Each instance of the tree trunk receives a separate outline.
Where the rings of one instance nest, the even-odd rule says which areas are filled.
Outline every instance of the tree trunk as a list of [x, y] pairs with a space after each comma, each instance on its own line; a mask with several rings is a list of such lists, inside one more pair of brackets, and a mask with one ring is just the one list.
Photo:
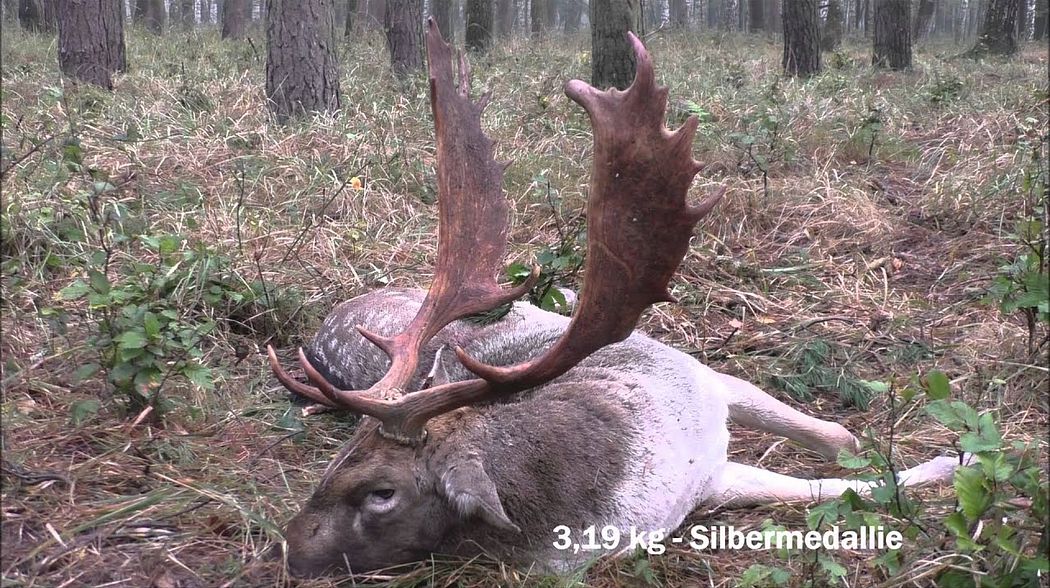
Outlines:
[[452, 16], [453, 12], [453, 0], [431, 0], [431, 12], [438, 27], [445, 39], [450, 42], [455, 39], [455, 33], [454, 20]]
[[674, 28], [685, 29], [688, 25], [688, 5], [687, 0], [669, 0], [669, 11], [670, 25]]
[[819, 19], [817, 8], [817, 0], [784, 0], [783, 5], [783, 23], [784, 45], [782, 64], [785, 73], [792, 76], [807, 77], [819, 73], [821, 69], [820, 50]]
[[592, 85], [601, 89], [612, 87], [625, 90], [634, 79], [635, 69], [635, 60], [633, 50], [626, 36], [627, 31], [635, 31], [641, 16], [641, 6], [637, 0], [590, 0], [590, 17], [592, 33]]
[[112, 90], [112, 74], [126, 69], [123, 27], [122, 4], [120, 0], [65, 0], [57, 16], [59, 65], [63, 74], [78, 80]]
[[1028, 2], [1027, 0], [1020, 0], [1018, 8], [1015, 34], [1018, 43], [1024, 43], [1028, 38], [1028, 23], [1029, 19]]
[[[354, 37], [354, 27], [357, 23], [357, 0], [346, 0], [346, 20], [344, 20], [342, 24], [344, 37]], [[340, 26], [337, 21], [336, 26]]]
[[222, 21], [221, 39], [241, 39], [245, 37], [249, 16], [250, 7], [249, 0], [225, 0], [221, 17]]
[[41, 28], [42, 32], [49, 33], [55, 33], [57, 29], [57, 16], [60, 0], [40, 0], [40, 4], [42, 11]]
[[903, 70], [911, 67], [912, 59], [910, 15], [910, 0], [876, 0], [874, 10], [874, 38], [872, 64], [878, 68], [888, 68], [894, 70]]
[[337, 110], [340, 106], [339, 87], [339, 69], [335, 51], [337, 38], [332, 0], [268, 0], [266, 16], [267, 59], [266, 74], [266, 94], [270, 110], [280, 123], [312, 112]]
[[546, 13], [548, 6], [548, 0], [530, 0], [530, 31], [533, 36], [539, 36], [543, 31], [547, 21]]
[[501, 38], [506, 38], [512, 35], [515, 18], [515, 4], [514, 0], [496, 0], [496, 17], [495, 17], [498, 34]]
[[546, 0], [545, 19], [546, 17], [545, 30], [552, 31], [556, 28], [559, 6], [557, 0]]
[[465, 45], [468, 50], [477, 51], [486, 51], [491, 44], [493, 23], [493, 0], [466, 0], [465, 13]]
[[843, 17], [840, 0], [827, 0], [827, 14], [823, 29], [821, 32], [821, 49], [827, 51], [833, 51], [838, 48], [841, 43], [843, 35]]
[[165, 27], [167, 14], [163, 0], [146, 0], [145, 5], [144, 22], [148, 31], [155, 34], [162, 34]]
[[926, 38], [929, 33], [931, 24], [936, 8], [936, 4], [935, 0], [919, 0], [919, 3], [912, 29], [912, 38], [916, 41]]
[[422, 0], [387, 0], [384, 21], [387, 44], [391, 59], [391, 66], [395, 74], [399, 76], [404, 76], [422, 67], [423, 61], [421, 50], [422, 28]]
[[765, 29], [765, 0], [749, 0], [749, 28], [751, 32], [757, 32]]
[[369, 30], [386, 30], [384, 24], [387, 13], [387, 4], [386, 0], [369, 0], [366, 3], [366, 13], [365, 28]]
[[986, 9], [981, 30], [976, 43], [969, 53], [976, 58], [986, 54], [1001, 55], [1005, 56], [1014, 54], [1017, 50], [1017, 42], [1014, 35], [1018, 10], [1021, 0], [990, 0]]
[[18, 15], [20, 26], [25, 30], [35, 32], [43, 32], [47, 31], [44, 16], [44, 10], [41, 0], [20, 0], [18, 10]]
[[1035, 9], [1035, 20], [1033, 34], [1033, 41], [1041, 42], [1047, 35], [1048, 24], [1050, 13], [1050, 0], [1036, 0]]

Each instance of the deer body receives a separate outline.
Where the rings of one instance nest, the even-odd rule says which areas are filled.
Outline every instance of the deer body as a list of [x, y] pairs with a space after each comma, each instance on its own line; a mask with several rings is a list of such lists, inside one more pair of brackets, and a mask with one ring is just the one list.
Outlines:
[[[559, 570], [571, 568], [597, 553], [554, 549], [555, 527], [566, 525], [577, 540], [587, 527], [615, 526], [625, 538], [634, 530], [673, 532], [697, 506], [737, 505], [838, 496], [847, 486], [864, 493], [867, 483], [842, 480], [800, 480], [727, 461], [729, 418], [785, 434], [832, 458], [839, 449], [856, 449], [856, 439], [839, 425], [807, 417], [737, 379], [716, 372], [690, 356], [636, 332], [622, 342], [604, 347], [561, 377], [502, 402], [459, 409], [431, 420], [425, 447], [403, 454], [404, 463], [390, 465], [414, 470], [418, 494], [430, 494], [430, 502], [443, 512], [434, 519], [444, 521], [438, 533], [429, 528], [426, 538], [411, 535], [407, 543], [423, 543], [401, 551], [388, 534], [380, 560], [384, 565], [409, 561], [433, 552], [469, 556], [479, 553]], [[426, 292], [389, 288], [368, 293], [341, 304], [331, 313], [309, 347], [308, 358], [331, 382], [348, 389], [366, 389], [386, 374], [390, 361], [354, 329], [358, 324], [384, 335], [402, 330], [418, 310]], [[473, 357], [497, 366], [531, 359], [560, 336], [570, 320], [519, 301], [499, 322], [481, 326], [462, 319], [445, 327], [424, 348], [412, 386], [421, 386], [431, 369], [441, 381], [457, 382], [473, 377], [451, 354], [437, 352], [444, 347], [464, 344]], [[348, 548], [337, 534], [299, 532], [313, 520], [332, 526], [346, 525], [325, 499], [310, 503], [289, 526], [289, 560], [294, 570], [314, 571], [343, 563], [331, 557]], [[499, 529], [473, 508], [460, 510], [442, 486], [442, 479], [461, 462], [477, 460], [491, 482], [497, 507], [518, 530]], [[356, 451], [367, 457], [369, 444], [379, 442], [372, 427], [363, 426], [325, 474], [316, 494], [336, 494], [327, 483], [348, 469], [347, 456]], [[942, 458], [901, 474], [912, 485], [945, 478], [955, 468], [955, 461]], [[371, 557], [352, 569], [372, 569]]]
[[[728, 440], [724, 387], [710, 369], [686, 355], [636, 332], [623, 342], [603, 348], [560, 377], [507, 402], [461, 409], [432, 421], [427, 445], [437, 452], [444, 450], [479, 455], [511, 519], [523, 532], [505, 538], [492, 537], [484, 544], [451, 544], [462, 541], [459, 529], [452, 529], [436, 551], [465, 554], [480, 548], [492, 554], [563, 565], [595, 554], [554, 550], [555, 526], [568, 525], [576, 538], [587, 526], [616, 526], [629, 536], [629, 529], [673, 529], [713, 490], [713, 478], [725, 460]], [[385, 335], [402, 329], [417, 311], [425, 291], [385, 289], [360, 296], [339, 306], [326, 321], [310, 346], [309, 359], [334, 383], [348, 389], [365, 389], [385, 374], [390, 362], [353, 328], [359, 324]], [[528, 360], [557, 340], [570, 320], [526, 303], [516, 303], [509, 314], [494, 324], [479, 326], [463, 320], [448, 325], [423, 349], [421, 365], [430, 367], [439, 347], [465, 344], [472, 356], [497, 366]], [[473, 377], [451, 354], [443, 353], [438, 370], [451, 382]], [[437, 439], [443, 418], [458, 421], [451, 439]], [[427, 370], [421, 368], [414, 379], [417, 385], [424, 379]]]
[[[431, 21], [427, 36], [431, 97], [436, 129], [439, 227], [434, 279], [428, 291], [384, 289], [351, 300], [335, 308], [299, 361], [312, 386], [290, 377], [270, 348], [270, 363], [281, 384], [319, 404], [367, 415], [323, 475], [313, 495], [286, 529], [288, 564], [295, 573], [314, 575], [334, 569], [366, 571], [427, 558], [430, 554], [488, 555], [555, 569], [570, 568], [597, 555], [592, 551], [557, 550], [555, 528], [564, 527], [579, 540], [584, 529], [615, 527], [627, 538], [634, 532], [671, 532], [700, 504], [733, 506], [836, 496], [848, 488], [868, 492], [872, 483], [834, 479], [805, 481], [729, 461], [727, 420], [786, 436], [832, 459], [840, 449], [857, 449], [857, 440], [841, 426], [801, 414], [746, 382], [712, 370], [687, 355], [632, 330], [643, 310], [654, 302], [673, 301], [666, 287], [689, 246], [694, 224], [714, 207], [722, 193], [711, 194], [695, 207], [688, 202], [689, 185], [703, 166], [690, 156], [696, 117], [672, 132], [663, 125], [668, 90], [656, 85], [651, 58], [637, 38], [628, 33], [636, 58], [636, 80], [626, 91], [600, 91], [580, 81], [568, 81], [565, 94], [585, 108], [594, 128], [594, 163], [587, 206], [588, 240], [583, 292], [570, 319], [518, 302], [504, 318], [483, 326], [465, 319], [522, 297], [538, 277], [538, 269], [524, 285], [505, 291], [495, 281], [503, 269], [508, 210], [500, 185], [504, 167], [493, 159], [493, 143], [479, 127], [484, 100], [471, 101], [467, 60], [460, 58], [458, 84], [453, 76], [451, 51]], [[941, 457], [898, 474], [902, 482], [921, 483], [949, 477], [957, 462]], [[627, 541], [606, 548], [629, 549]]]

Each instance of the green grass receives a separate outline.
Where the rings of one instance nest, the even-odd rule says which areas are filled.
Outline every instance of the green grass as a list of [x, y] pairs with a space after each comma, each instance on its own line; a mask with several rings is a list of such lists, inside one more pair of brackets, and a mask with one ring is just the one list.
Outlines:
[[[281, 127], [271, 123], [263, 102], [264, 59], [247, 43], [222, 43], [215, 30], [155, 38], [133, 29], [127, 41], [131, 73], [117, 78], [114, 94], [68, 84], [57, 74], [55, 41], [4, 27], [2, 45], [2, 208], [3, 556], [4, 586], [89, 585], [123, 581], [128, 585], [285, 585], [282, 567], [265, 557], [353, 424], [334, 415], [300, 418], [258, 351], [269, 342], [288, 348], [308, 340], [329, 309], [344, 299], [382, 285], [426, 286], [435, 252], [434, 143], [425, 81], [398, 82], [387, 72], [383, 40], [373, 33], [344, 48], [343, 112]], [[670, 118], [680, 120], [698, 105], [705, 112], [694, 155], [708, 166], [694, 184], [694, 198], [725, 186], [726, 199], [704, 222], [671, 288], [683, 305], [660, 305], [646, 314], [640, 328], [718, 368], [766, 386], [771, 375], [799, 369], [798, 353], [818, 342], [835, 351], [822, 370], [903, 387], [918, 372], [942, 369], [953, 381], [954, 396], [995, 414], [1008, 441], [1032, 441], [1046, 437], [1046, 344], [1032, 352], [1023, 320], [981, 300], [1004, 265], [1020, 252], [1011, 232], [1026, 212], [1018, 127], [1047, 128], [1047, 51], [1029, 46], [1015, 60], [976, 62], [956, 58], [958, 46], [919, 46], [911, 73], [873, 72], [865, 45], [848, 43], [820, 76], [804, 81], [780, 78], [780, 46], [756, 37], [663, 34], [648, 40], [661, 82], [671, 87]], [[581, 37], [537, 42], [513, 40], [474, 62], [476, 90], [494, 93], [482, 124], [498, 142], [497, 158], [513, 161], [503, 188], [514, 205], [509, 263], [527, 263], [545, 247], [557, 247], [557, 225], [538, 175], [560, 196], [562, 223], [577, 217], [585, 199], [591, 144], [586, 116], [560, 92], [565, 79], [589, 74], [589, 42]], [[198, 339], [183, 340], [173, 329], [148, 392], [168, 401], [161, 416], [127, 401], [108, 370], [128, 358], [101, 357], [94, 340], [104, 320], [124, 331], [123, 314], [59, 293], [103, 268], [111, 289], [137, 296], [141, 265], [174, 272], [161, 303], [187, 325], [216, 324]], [[731, 586], [751, 564], [784, 565], [770, 553], [694, 553], [673, 547], [666, 555], [599, 561], [575, 580], [590, 586], [680, 585], [689, 581]], [[894, 462], [906, 467], [951, 450], [957, 436], [917, 411], [896, 415], [885, 395], [873, 395], [868, 412], [843, 407], [822, 377], [804, 410], [859, 431], [895, 429]], [[572, 585], [490, 562], [434, 562], [379, 581], [388, 585]], [[733, 429], [732, 458], [793, 475], [840, 476], [845, 471], [758, 433]], [[796, 505], [743, 511], [695, 512], [689, 521], [759, 525], [767, 517], [791, 529], [805, 526], [806, 508]], [[924, 574], [927, 560], [950, 566], [952, 549], [932, 535], [907, 544], [895, 584]], [[954, 503], [946, 487], [920, 492], [932, 526]], [[840, 554], [850, 574], [868, 575], [872, 554]], [[745, 136], [765, 162], [766, 180], [741, 145]], [[167, 254], [148, 242], [166, 234], [180, 237]], [[34, 483], [30, 475], [46, 472], [62, 477]], [[206, 245], [209, 257], [183, 257]], [[793, 562], [800, 579], [811, 563]], [[363, 190], [349, 188], [351, 177], [362, 178]]]

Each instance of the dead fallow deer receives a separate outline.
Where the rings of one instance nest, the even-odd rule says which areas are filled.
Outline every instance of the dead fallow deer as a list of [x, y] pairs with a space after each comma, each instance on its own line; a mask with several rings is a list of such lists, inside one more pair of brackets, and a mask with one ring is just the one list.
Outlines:
[[[580, 81], [568, 81], [565, 92], [588, 112], [594, 131], [594, 160], [587, 208], [588, 244], [583, 289], [571, 319], [517, 302], [504, 317], [489, 325], [462, 319], [514, 301], [528, 291], [536, 278], [507, 291], [495, 283], [504, 263], [509, 208], [500, 188], [504, 166], [493, 159], [493, 143], [479, 127], [485, 100], [470, 101], [468, 62], [460, 57], [458, 85], [454, 82], [451, 51], [431, 21], [427, 33], [431, 99], [437, 138], [439, 237], [435, 274], [428, 292], [387, 288], [346, 301], [329, 316], [300, 361], [313, 386], [300, 383], [284, 371], [270, 348], [272, 368], [286, 388], [321, 404], [366, 415], [322, 477], [315, 493], [286, 527], [287, 559], [293, 574], [314, 575], [341, 569], [360, 572], [427, 558], [430, 554], [482, 554], [564, 570], [595, 554], [557, 550], [555, 529], [675, 530], [698, 505], [743, 505], [835, 497], [849, 487], [864, 492], [870, 483], [837, 479], [803, 480], [727, 461], [728, 420], [788, 437], [828, 457], [859, 445], [844, 427], [803, 415], [740, 379], [716, 372], [691, 357], [633, 330], [637, 320], [650, 303], [673, 300], [666, 287], [687, 250], [695, 223], [716, 205], [720, 192], [693, 206], [687, 205], [687, 191], [702, 166], [690, 157], [696, 117], [672, 133], [663, 126], [668, 89], [656, 86], [651, 57], [633, 34], [637, 78], [627, 91], [600, 91]], [[954, 459], [941, 457], [899, 474], [912, 485], [947, 478], [956, 466]]]

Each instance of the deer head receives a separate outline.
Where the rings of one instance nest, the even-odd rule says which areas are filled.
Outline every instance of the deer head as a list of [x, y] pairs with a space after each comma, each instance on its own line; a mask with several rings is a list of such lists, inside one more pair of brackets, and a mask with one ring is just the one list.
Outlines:
[[460, 57], [458, 84], [453, 76], [452, 52], [431, 20], [427, 32], [431, 102], [436, 126], [439, 221], [438, 254], [433, 282], [416, 316], [400, 334], [386, 338], [358, 326], [358, 332], [389, 355], [390, 371], [367, 390], [343, 390], [323, 375], [300, 349], [300, 364], [313, 385], [301, 384], [284, 371], [270, 348], [271, 365], [278, 379], [289, 389], [322, 404], [368, 416], [326, 471], [312, 497], [287, 527], [288, 563], [296, 573], [315, 574], [334, 568], [365, 571], [420, 559], [432, 553], [454, 551], [465, 541], [479, 543], [486, 538], [510, 545], [529, 542], [513, 507], [505, 511], [498, 482], [486, 469], [486, 448], [464, 440], [461, 431], [479, 418], [469, 406], [501, 400], [559, 377], [599, 348], [629, 337], [642, 311], [652, 302], [673, 300], [666, 286], [686, 251], [695, 223], [714, 206], [722, 194], [714, 194], [695, 207], [686, 204], [688, 189], [701, 165], [691, 158], [691, 145], [698, 121], [693, 117], [673, 133], [663, 126], [668, 89], [655, 86], [652, 60], [638, 39], [630, 34], [637, 61], [636, 81], [625, 91], [600, 91], [578, 80], [567, 83], [565, 93], [588, 112], [594, 131], [594, 163], [587, 207], [588, 241], [584, 287], [568, 329], [546, 352], [521, 364], [504, 367], [487, 366], [456, 347], [456, 358], [477, 377], [409, 391], [424, 345], [452, 321], [514, 301], [530, 289], [539, 272], [519, 287], [503, 291], [495, 280], [501, 273], [508, 229], [508, 206], [500, 188], [504, 166], [493, 159], [493, 142], [482, 132], [479, 119], [488, 97], [471, 101], [468, 62]]

